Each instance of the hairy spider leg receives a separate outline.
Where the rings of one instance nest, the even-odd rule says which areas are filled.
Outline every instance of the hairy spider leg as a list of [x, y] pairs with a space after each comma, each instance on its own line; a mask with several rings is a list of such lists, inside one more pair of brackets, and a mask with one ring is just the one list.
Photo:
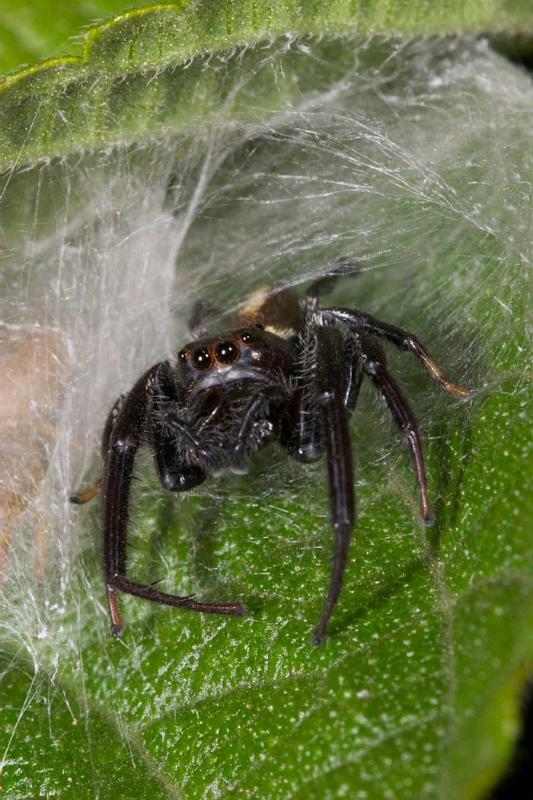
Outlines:
[[358, 400], [363, 377], [363, 369], [362, 352], [359, 337], [348, 331], [344, 343], [345, 383], [344, 404], [349, 414], [354, 411]]
[[355, 309], [337, 308], [330, 308], [319, 311], [324, 320], [332, 320], [344, 322], [347, 326], [356, 332], [361, 332], [385, 338], [400, 349], [414, 353], [419, 360], [430, 374], [441, 386], [446, 392], [461, 398], [467, 398], [473, 394], [473, 390], [453, 383], [448, 379], [439, 365], [416, 336], [400, 328], [381, 321], [368, 314]]
[[339, 331], [330, 327], [315, 326], [317, 346], [317, 381], [319, 412], [322, 424], [324, 446], [327, 454], [331, 520], [335, 536], [335, 546], [331, 580], [321, 618], [314, 632], [313, 642], [318, 645], [324, 640], [328, 624], [340, 594], [347, 561], [350, 540], [355, 521], [354, 483], [347, 409], [344, 404], [345, 388], [342, 338]]
[[313, 315], [317, 307], [317, 297], [309, 296], [305, 302], [303, 329], [300, 334], [301, 338], [301, 365], [298, 376], [303, 385], [295, 395], [293, 412], [287, 421], [288, 427], [282, 431], [281, 443], [293, 458], [302, 463], [310, 463], [318, 460], [323, 454], [323, 449], [321, 418], [317, 412], [318, 404], [317, 365], [317, 342], [316, 327], [313, 321]]
[[364, 372], [370, 376], [375, 386], [382, 394], [391, 413], [397, 425], [405, 434], [415, 465], [418, 486], [420, 491], [422, 516], [425, 525], [429, 526], [434, 523], [435, 518], [430, 506], [428, 494], [427, 478], [421, 442], [417, 423], [408, 403], [400, 388], [387, 369], [385, 353], [382, 348], [366, 336], [361, 335], [361, 342], [364, 358]]
[[[124, 403], [126, 395], [122, 394], [117, 399], [107, 417], [102, 436], [101, 445], [102, 456], [105, 460], [113, 427], [118, 414]], [[84, 490], [81, 490], [69, 496], [69, 502], [73, 504], [82, 505], [87, 503], [102, 493], [102, 479], [100, 478], [91, 486]]]
[[122, 632], [123, 622], [119, 607], [117, 590], [162, 604], [200, 612], [239, 615], [244, 612], [240, 603], [221, 604], [196, 602], [192, 597], [173, 595], [158, 591], [154, 587], [129, 580], [126, 574], [126, 557], [129, 496], [135, 455], [144, 435], [146, 423], [148, 400], [154, 388], [158, 386], [158, 373], [168, 365], [164, 362], [151, 367], [134, 386], [128, 395], [113, 426], [107, 452], [103, 496], [103, 540], [104, 574], [113, 634], [118, 636]]
[[[294, 416], [290, 418], [289, 432], [282, 436], [282, 444], [295, 459], [303, 463], [309, 463], [317, 460], [322, 456], [324, 448], [323, 441], [321, 416], [314, 412], [318, 404], [316, 377], [309, 381], [308, 388], [298, 391], [296, 398], [296, 408]], [[343, 401], [349, 416], [354, 410], [357, 403], [363, 376], [361, 348], [358, 337], [349, 331], [344, 338], [343, 351], [344, 387]], [[315, 326], [309, 321], [302, 335], [306, 363], [304, 367], [305, 377], [316, 371], [317, 347]]]
[[360, 274], [360, 269], [358, 265], [350, 259], [345, 257], [341, 257], [326, 265], [325, 272], [322, 276], [311, 283], [305, 293], [307, 298], [316, 298], [331, 293], [335, 287], [339, 279], [345, 276], [354, 276]]

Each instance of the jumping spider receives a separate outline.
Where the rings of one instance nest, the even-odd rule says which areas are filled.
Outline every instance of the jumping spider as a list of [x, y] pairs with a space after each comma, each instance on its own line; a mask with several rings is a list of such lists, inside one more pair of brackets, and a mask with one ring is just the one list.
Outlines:
[[[373, 337], [381, 337], [414, 354], [444, 390], [460, 398], [468, 397], [471, 390], [451, 383], [416, 336], [355, 309], [320, 307], [319, 296], [330, 290], [338, 274], [346, 271], [345, 264], [312, 284], [301, 301], [292, 289], [275, 291], [267, 287], [255, 292], [235, 318], [225, 318], [225, 332], [209, 336], [203, 324], [215, 315], [208, 303], [197, 304], [189, 324], [194, 340], [179, 351], [175, 362], [163, 361], [147, 370], [128, 393], [117, 398], [103, 431], [102, 452], [105, 464], [103, 483], [103, 547], [104, 577], [113, 634], [119, 635], [124, 627], [117, 596], [120, 591], [162, 604], [209, 613], [240, 615], [245, 611], [241, 603], [211, 603], [165, 593], [150, 585], [138, 583], [127, 577], [128, 504], [136, 450], [144, 443], [152, 449], [157, 474], [165, 490], [185, 492], [204, 482], [208, 476], [248, 472], [253, 454], [274, 439], [296, 460], [305, 463], [315, 461], [325, 452], [327, 460], [331, 518], [335, 544], [331, 581], [321, 617], [313, 635], [316, 645], [325, 638], [327, 626], [340, 594], [355, 517], [352, 462], [348, 418], [355, 408], [363, 376], [367, 375], [382, 394], [396, 424], [405, 434], [414, 461], [424, 523], [430, 525], [433, 517], [428, 498], [426, 473], [417, 423], [402, 392], [386, 367], [385, 353]], [[70, 498], [81, 504], [99, 492], [100, 485]]]

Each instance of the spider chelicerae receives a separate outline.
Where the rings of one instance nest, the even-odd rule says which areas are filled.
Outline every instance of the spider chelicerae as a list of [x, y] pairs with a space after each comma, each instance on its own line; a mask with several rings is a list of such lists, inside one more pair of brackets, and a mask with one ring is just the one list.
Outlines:
[[353, 270], [346, 261], [338, 261], [328, 273], [313, 283], [301, 300], [292, 289], [273, 290], [267, 286], [255, 292], [235, 317], [218, 316], [225, 327], [222, 333], [209, 335], [207, 323], [218, 315], [207, 302], [196, 304], [189, 324], [194, 340], [180, 350], [175, 361], [160, 361], [145, 372], [127, 394], [118, 397], [108, 417], [102, 437], [102, 452], [105, 464], [103, 480], [94, 487], [71, 497], [72, 502], [83, 503], [103, 491], [103, 549], [104, 577], [113, 634], [118, 635], [124, 630], [117, 593], [124, 592], [158, 603], [195, 611], [231, 615], [244, 614], [242, 603], [199, 602], [192, 596], [179, 596], [163, 592], [151, 585], [136, 582], [127, 576], [128, 508], [134, 461], [138, 448], [145, 443], [152, 450], [156, 472], [164, 489], [183, 493], [203, 483], [208, 476], [248, 472], [254, 453], [276, 439], [291, 457], [304, 464], [326, 456], [332, 526], [335, 540], [331, 580], [321, 617], [315, 629], [313, 641], [318, 644], [325, 638], [327, 626], [340, 594], [355, 520], [353, 471], [348, 420], [356, 405], [363, 376], [367, 375], [383, 396], [393, 418], [405, 435], [412, 455], [421, 499], [422, 518], [427, 525], [433, 523], [423, 453], [416, 420], [399, 386], [388, 371], [384, 351], [374, 339], [383, 338], [414, 355], [444, 390], [462, 399], [470, 396], [470, 390], [450, 382], [422, 343], [412, 334], [358, 310], [338, 307], [322, 308], [318, 297], [330, 291], [339, 275]]

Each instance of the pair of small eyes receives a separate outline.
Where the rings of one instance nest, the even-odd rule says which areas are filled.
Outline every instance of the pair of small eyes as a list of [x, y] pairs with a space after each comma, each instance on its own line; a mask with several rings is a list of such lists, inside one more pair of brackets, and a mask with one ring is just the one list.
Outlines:
[[[240, 351], [238, 346], [233, 342], [229, 340], [218, 343], [214, 352], [214, 357], [217, 362], [223, 364], [231, 364], [238, 360], [240, 356]], [[194, 367], [199, 370], [209, 370], [213, 365], [213, 358], [209, 350], [204, 347], [198, 347], [193, 350], [191, 356], [191, 361]], [[178, 355], [179, 359], [185, 364], [188, 360], [187, 351], [181, 351]], [[240, 336], [242, 342], [247, 343], [251, 341], [251, 334], [245, 333]]]

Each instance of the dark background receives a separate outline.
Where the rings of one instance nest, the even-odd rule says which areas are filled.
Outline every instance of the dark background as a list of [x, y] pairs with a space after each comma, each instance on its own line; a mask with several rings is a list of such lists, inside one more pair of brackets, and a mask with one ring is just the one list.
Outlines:
[[[517, 743], [514, 756], [505, 775], [490, 795], [489, 800], [531, 800], [533, 794], [533, 682], [530, 682], [523, 694], [523, 727], [521, 735]], [[514, 41], [495, 39], [492, 46], [515, 63], [519, 64], [528, 70], [533, 79], [533, 33], [518, 35]]]

